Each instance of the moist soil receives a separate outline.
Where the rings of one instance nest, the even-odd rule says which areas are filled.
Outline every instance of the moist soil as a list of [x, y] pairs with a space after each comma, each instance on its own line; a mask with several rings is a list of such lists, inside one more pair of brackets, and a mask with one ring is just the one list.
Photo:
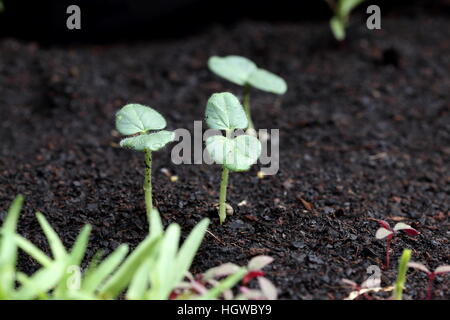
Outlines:
[[[192, 267], [194, 274], [228, 261], [244, 265], [254, 256], [264, 254], [275, 258], [266, 275], [278, 286], [281, 299], [344, 299], [350, 291], [340, 283], [343, 277], [360, 283], [368, 277], [367, 268], [372, 265], [383, 266], [386, 243], [375, 239], [377, 219], [410, 224], [422, 233], [413, 239], [401, 234], [393, 244], [390, 269], [382, 272], [383, 286], [390, 285], [395, 280], [397, 261], [403, 248], [413, 249], [413, 260], [423, 262], [431, 268], [450, 263], [449, 247], [450, 183], [450, 106], [449, 102], [450, 36], [448, 17], [423, 13], [413, 19], [402, 15], [383, 18], [382, 30], [372, 31], [365, 28], [363, 17], [354, 16], [355, 24], [348, 30], [348, 40], [339, 46], [332, 38], [327, 22], [278, 23], [274, 24], [246, 21], [227, 28], [218, 26], [184, 39], [146, 43], [44, 47], [34, 42], [6, 39], [0, 40], [0, 210], [5, 211], [16, 194], [24, 194], [26, 201], [19, 223], [19, 232], [48, 252], [48, 246], [35, 217], [35, 211], [42, 211], [69, 247], [82, 227], [87, 222], [93, 226], [87, 257], [102, 249], [108, 253], [123, 242], [135, 246], [146, 236], [147, 228], [142, 188], [144, 167], [143, 154], [118, 148], [119, 137], [114, 128], [114, 114], [124, 104], [134, 102], [153, 106], [167, 118], [168, 129], [185, 128], [193, 132], [193, 121], [203, 119], [207, 99], [213, 92], [232, 91], [241, 97], [242, 89], [212, 74], [205, 65], [209, 56], [235, 54], [249, 57], [259, 65], [284, 77], [290, 88], [284, 98], [254, 90], [251, 99], [254, 121], [257, 128], [280, 129], [280, 168], [277, 174], [261, 179], [256, 175], [261, 165], [255, 165], [248, 173], [230, 173], [228, 200], [235, 212], [221, 227], [214, 205], [217, 201], [221, 170], [218, 165], [174, 165], [170, 160], [170, 147], [153, 154], [154, 200], [166, 225], [175, 222], [182, 226], [184, 236], [204, 217], [211, 218], [211, 224]], [[410, 270], [405, 295], [409, 299], [421, 299], [425, 296], [426, 277]], [[433, 296], [437, 299], [450, 299], [450, 277], [437, 277]], [[18, 262], [24, 272], [36, 271], [37, 263], [23, 255]], [[161, 168], [167, 169], [179, 179], [173, 183]]]

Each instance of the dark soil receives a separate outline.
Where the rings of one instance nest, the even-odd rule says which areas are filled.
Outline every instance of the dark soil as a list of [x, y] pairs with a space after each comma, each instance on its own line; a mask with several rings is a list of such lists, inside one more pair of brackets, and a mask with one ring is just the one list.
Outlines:
[[[423, 15], [412, 19], [400, 16], [384, 18], [381, 31], [370, 31], [357, 22], [349, 31], [347, 43], [337, 46], [331, 37], [327, 22], [269, 24], [250, 22], [242, 23], [228, 30], [218, 27], [197, 36], [176, 41], [152, 43], [44, 48], [35, 43], [8, 39], [0, 41], [0, 209], [5, 211], [16, 194], [24, 194], [27, 201], [20, 220], [19, 231], [40, 247], [48, 248], [34, 215], [35, 210], [42, 211], [69, 247], [83, 225], [89, 222], [93, 227], [88, 257], [100, 249], [112, 250], [121, 243], [138, 244], [147, 234], [142, 189], [143, 155], [116, 147], [118, 138], [114, 130], [114, 112], [127, 102], [136, 102], [155, 107], [167, 117], [169, 129], [182, 128], [193, 130], [193, 121], [203, 119], [206, 102], [211, 93], [228, 90], [240, 95], [241, 89], [211, 74], [205, 65], [209, 55], [241, 54], [255, 60], [258, 64], [283, 76], [289, 84], [289, 90], [279, 106], [275, 96], [256, 91], [252, 93], [254, 120], [258, 128], [280, 128], [280, 170], [276, 176], [257, 178], [258, 165], [248, 173], [231, 173], [228, 200], [236, 212], [221, 227], [213, 205], [218, 199], [220, 167], [215, 165], [173, 165], [170, 161], [170, 148], [154, 154], [154, 198], [166, 224], [177, 221], [187, 233], [203, 217], [211, 217], [210, 233], [206, 236], [193, 266], [195, 273], [228, 261], [244, 264], [255, 255], [266, 254], [276, 258], [267, 275], [278, 286], [282, 299], [342, 299], [350, 292], [339, 283], [343, 277], [361, 282], [367, 277], [366, 268], [373, 264], [381, 266], [384, 260], [384, 242], [375, 240], [376, 218], [409, 223], [422, 233], [418, 238], [399, 237], [392, 247], [393, 267], [382, 275], [383, 285], [390, 285], [395, 279], [397, 260], [403, 248], [413, 248], [413, 258], [433, 268], [449, 262], [450, 175], [450, 33], [448, 17]], [[414, 299], [424, 298], [426, 281], [424, 276], [410, 271], [405, 294]], [[434, 294], [437, 299], [450, 299], [450, 277], [438, 277]], [[30, 272], [37, 267], [31, 259], [21, 257], [21, 269]], [[173, 184], [160, 168], [167, 168], [180, 179]], [[309, 211], [301, 199], [313, 205]], [[246, 205], [238, 206], [245, 199]]]

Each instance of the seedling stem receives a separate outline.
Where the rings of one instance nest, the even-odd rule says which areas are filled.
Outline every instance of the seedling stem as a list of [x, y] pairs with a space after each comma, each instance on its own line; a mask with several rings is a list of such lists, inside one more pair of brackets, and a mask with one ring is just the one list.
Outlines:
[[152, 163], [152, 157], [151, 152], [149, 149], [145, 149], [145, 172], [144, 189], [145, 197], [146, 211], [148, 222], [150, 222], [150, 216], [153, 208], [152, 201], [152, 185], [151, 181]]
[[[223, 169], [221, 178], [221, 182], [219, 200], [219, 214], [220, 224], [221, 224], [225, 221], [226, 217], [226, 199], [228, 182], [229, 174], [229, 169], [224, 166], [223, 165]], [[231, 138], [232, 131], [230, 130], [226, 130], [226, 136], [227, 138]]]
[[428, 281], [427, 296], [427, 300], [431, 300], [431, 292], [435, 276], [435, 274], [432, 274], [428, 276]]
[[219, 207], [219, 212], [220, 224], [221, 224], [225, 221], [226, 215], [226, 202], [225, 204], [226, 199], [228, 180], [229, 175], [229, 171], [224, 165], [221, 178], [220, 194], [219, 201], [220, 202]]
[[389, 269], [390, 263], [390, 248], [392, 240], [392, 235], [391, 235], [387, 237], [386, 252], [385, 268], [386, 270]]

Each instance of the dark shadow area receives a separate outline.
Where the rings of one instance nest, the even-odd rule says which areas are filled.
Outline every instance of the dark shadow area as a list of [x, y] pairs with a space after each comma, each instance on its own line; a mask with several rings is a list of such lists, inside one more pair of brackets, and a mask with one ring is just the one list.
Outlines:
[[[331, 11], [325, 1], [318, 0], [312, 1], [286, 0], [273, 1], [265, 0], [249, 0], [245, 1], [231, 0], [224, 2], [205, 0], [136, 0], [132, 1], [124, 0], [44, 0], [40, 1], [4, 0], [5, 11], [0, 14], [0, 37], [13, 37], [38, 41], [49, 44], [56, 43], [71, 43], [75, 42], [102, 43], [133, 40], [142, 40], [180, 37], [195, 33], [216, 24], [227, 26], [239, 20], [246, 19], [261, 20], [273, 22], [278, 21], [325, 20], [331, 16]], [[429, 1], [423, 0], [408, 1], [404, 0], [366, 1], [367, 4], [379, 4], [384, 15], [401, 13], [412, 17], [424, 10], [441, 13], [450, 12], [448, 0]], [[72, 3], [81, 7], [82, 30], [68, 30], [66, 26], [67, 15], [66, 10]], [[364, 10], [362, 5], [358, 11]]]

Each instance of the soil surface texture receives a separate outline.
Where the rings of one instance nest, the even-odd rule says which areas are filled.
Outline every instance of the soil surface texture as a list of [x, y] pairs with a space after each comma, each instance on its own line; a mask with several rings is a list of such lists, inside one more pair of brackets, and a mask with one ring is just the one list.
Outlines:
[[[220, 227], [216, 210], [221, 172], [219, 165], [174, 165], [170, 159], [171, 146], [153, 154], [153, 182], [154, 200], [166, 225], [175, 222], [182, 226], [184, 236], [204, 217], [211, 217], [211, 225], [192, 268], [195, 274], [228, 261], [244, 265], [255, 255], [267, 254], [276, 260], [267, 270], [267, 275], [279, 289], [281, 299], [344, 299], [351, 291], [340, 283], [343, 277], [360, 283], [370, 275], [365, 272], [370, 265], [383, 266], [386, 244], [374, 238], [379, 219], [410, 224], [422, 233], [417, 237], [398, 236], [392, 246], [390, 269], [382, 272], [382, 285], [389, 286], [395, 279], [398, 258], [404, 248], [413, 249], [413, 261], [423, 262], [431, 268], [450, 263], [449, 239], [450, 197], [450, 33], [448, 17], [424, 13], [413, 18], [400, 15], [383, 18], [381, 31], [367, 30], [362, 17], [354, 16], [346, 42], [338, 46], [332, 37], [327, 22], [280, 23], [242, 22], [229, 28], [217, 27], [181, 40], [95, 46], [43, 47], [37, 43], [10, 39], [0, 40], [0, 210], [5, 211], [16, 194], [23, 194], [26, 200], [19, 224], [19, 232], [44, 250], [49, 248], [35, 217], [35, 211], [42, 211], [69, 247], [83, 225], [88, 223], [93, 226], [88, 253], [89, 259], [101, 248], [109, 252], [123, 242], [135, 246], [146, 236], [147, 228], [142, 188], [144, 167], [144, 154], [118, 148], [120, 138], [114, 128], [114, 113], [127, 102], [143, 103], [158, 110], [167, 118], [168, 130], [183, 128], [193, 131], [194, 121], [203, 119], [207, 99], [213, 92], [230, 91], [241, 97], [243, 89], [213, 75], [206, 65], [209, 56], [235, 54], [249, 57], [260, 66], [284, 77], [290, 87], [283, 98], [256, 90], [251, 93], [253, 119], [257, 128], [280, 129], [280, 168], [276, 175], [259, 178], [256, 174], [262, 165], [256, 165], [247, 173], [230, 173], [228, 200], [235, 212]], [[405, 298], [420, 299], [425, 297], [426, 276], [410, 270], [408, 276]], [[436, 278], [434, 298], [450, 299], [450, 276]], [[23, 255], [19, 262], [21, 269], [29, 273], [37, 269], [37, 263]], [[177, 176], [179, 181], [172, 182], [162, 168]]]

